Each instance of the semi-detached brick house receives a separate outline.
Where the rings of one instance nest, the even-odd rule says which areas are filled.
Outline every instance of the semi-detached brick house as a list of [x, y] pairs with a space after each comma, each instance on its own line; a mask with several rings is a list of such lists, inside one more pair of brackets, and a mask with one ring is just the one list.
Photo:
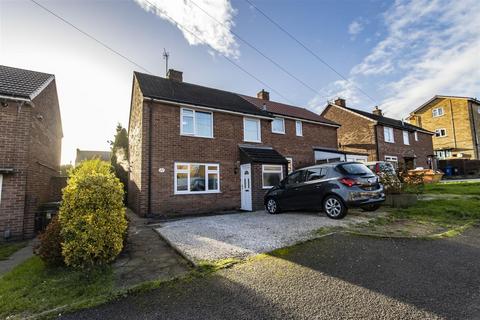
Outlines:
[[390, 118], [383, 116], [381, 110], [377, 108], [371, 113], [347, 107], [345, 100], [339, 98], [333, 103], [329, 103], [321, 114], [324, 117], [341, 125], [338, 131], [340, 149], [352, 152], [367, 152], [369, 161], [390, 161], [396, 166], [401, 169], [413, 169], [417, 167], [421, 167], [428, 168], [432, 166], [434, 157], [432, 141], [433, 132], [428, 131], [420, 127], [415, 126], [403, 121]]
[[166, 78], [134, 72], [129, 128], [129, 156], [130, 162], [129, 185], [129, 205], [139, 216], [152, 215], [169, 216], [206, 213], [241, 209], [256, 210], [263, 207], [263, 196], [267, 188], [279, 182], [289, 170], [315, 164], [314, 147], [337, 148], [337, 124], [303, 108], [283, 104], [270, 101], [268, 92], [261, 90], [256, 98], [182, 82], [182, 72], [170, 70]]
[[9, 67], [0, 66], [0, 233], [0, 241], [6, 238], [26, 238], [34, 236], [34, 224], [35, 212], [39, 205], [52, 200], [52, 179], [58, 176], [60, 164], [62, 131], [60, 112], [54, 75]]

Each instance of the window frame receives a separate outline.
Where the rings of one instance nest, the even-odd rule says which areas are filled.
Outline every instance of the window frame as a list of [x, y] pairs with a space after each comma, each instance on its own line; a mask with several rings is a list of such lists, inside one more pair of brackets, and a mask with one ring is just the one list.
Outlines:
[[386, 155], [384, 157], [384, 161], [391, 163], [395, 164], [394, 165], [395, 171], [398, 167], [398, 156], [394, 156]]
[[[220, 163], [208, 163], [186, 162], [174, 162], [174, 195], [197, 194], [208, 194], [219, 193], [221, 192], [220, 179]], [[190, 191], [190, 175], [191, 165], [200, 165], [205, 166], [205, 191]], [[188, 191], [181, 191], [177, 190], [178, 183], [177, 182], [177, 173], [182, 173], [187, 174], [187, 183]], [[218, 182], [216, 190], [209, 190], [208, 185], [208, 175], [213, 173], [217, 175]], [[183, 165], [188, 166], [188, 169], [177, 169], [177, 167]], [[210, 166], [214, 166], [218, 169], [214, 170], [209, 170], [208, 167]]]
[[[395, 143], [394, 132], [394, 128], [392, 127], [384, 126], [384, 141], [388, 143]], [[391, 139], [387, 140], [387, 131], [389, 132], [388, 135]], [[390, 134], [391, 131], [391, 136]]]
[[296, 136], [300, 136], [299, 137], [303, 136], [303, 122], [300, 120], [295, 120], [295, 126]]
[[[438, 138], [446, 137], [447, 136], [447, 132], [446, 128], [439, 128], [435, 129], [435, 137]], [[443, 130], [445, 134], [443, 135], [439, 134], [441, 135], [437, 135], [437, 131], [438, 132], [442, 133], [440, 132]]]
[[[286, 133], [285, 122], [285, 118], [281, 117], [274, 117], [274, 118], [271, 123], [271, 129], [272, 133], [279, 134], [284, 134]], [[275, 131], [274, 128], [274, 122], [280, 120], [282, 121], [283, 131]]]
[[[261, 143], [261, 120], [256, 118], [246, 117], [244, 117], [243, 120], [243, 141], [248, 142]], [[246, 125], [245, 125], [247, 121], [255, 121], [257, 124], [258, 136], [259, 140], [247, 140], [246, 137]]]
[[418, 131], [414, 131], [414, 137], [415, 141], [419, 141]]
[[[285, 157], [285, 160], [286, 158], [288, 162], [287, 167], [287, 175], [294, 171], [293, 161], [293, 157]], [[290, 169], [291, 167], [291, 171]]]
[[[214, 138], [214, 119], [213, 112], [209, 111], [200, 110], [196, 110], [191, 108], [186, 108], [182, 107], [181, 109], [180, 116], [180, 135], [185, 136], [193, 137], [208, 138]], [[198, 112], [203, 113], [210, 114], [211, 120], [211, 125], [210, 136], [200, 135], [197, 132], [197, 124], [196, 113]], [[193, 133], [185, 132], [184, 133], [183, 124], [184, 111], [192, 111], [193, 113]]]
[[405, 130], [404, 129], [402, 133], [403, 137], [403, 141], [404, 145], [410, 145], [410, 142], [409, 131]]
[[[267, 166], [280, 167], [280, 181], [282, 181], [284, 177], [283, 173], [284, 169], [284, 165], [270, 164], [262, 164], [262, 189], [270, 189], [275, 186], [265, 186], [265, 178], [264, 180], [265, 166]], [[269, 173], [278, 173], [279, 171], [266, 171]]]
[[[437, 107], [432, 109], [432, 117], [439, 117], [445, 115], [444, 110], [444, 108], [442, 107]], [[439, 112], [440, 111], [442, 112]]]

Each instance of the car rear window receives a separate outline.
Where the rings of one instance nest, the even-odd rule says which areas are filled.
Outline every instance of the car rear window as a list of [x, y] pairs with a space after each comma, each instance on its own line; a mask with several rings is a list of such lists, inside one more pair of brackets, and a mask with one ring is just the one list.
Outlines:
[[362, 164], [358, 163], [347, 163], [345, 164], [340, 164], [338, 167], [346, 173], [352, 175], [371, 175], [373, 174], [371, 170], [366, 166]]

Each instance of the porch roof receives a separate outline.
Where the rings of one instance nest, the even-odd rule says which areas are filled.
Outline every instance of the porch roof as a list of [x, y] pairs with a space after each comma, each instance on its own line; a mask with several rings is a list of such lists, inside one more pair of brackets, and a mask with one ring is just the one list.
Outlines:
[[286, 164], [288, 163], [287, 159], [274, 149], [270, 147], [245, 146], [244, 146], [239, 146], [240, 151], [243, 158], [247, 158], [251, 162], [263, 163], [278, 164]]

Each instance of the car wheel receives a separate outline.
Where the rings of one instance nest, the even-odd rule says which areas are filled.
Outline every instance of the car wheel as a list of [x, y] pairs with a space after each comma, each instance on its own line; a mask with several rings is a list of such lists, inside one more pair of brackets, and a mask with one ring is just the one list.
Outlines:
[[362, 209], [363, 211], [372, 212], [377, 210], [381, 207], [380, 206], [379, 204], [374, 204], [370, 205], [367, 205], [362, 207]]
[[324, 199], [323, 204], [323, 210], [329, 218], [336, 219], [340, 219], [344, 217], [347, 213], [347, 208], [343, 202], [339, 197], [333, 195], [329, 195]]
[[273, 198], [268, 198], [270, 199], [267, 199], [265, 207], [266, 207], [267, 212], [271, 214], [275, 214], [279, 213], [280, 209], [279, 208], [278, 202]]

